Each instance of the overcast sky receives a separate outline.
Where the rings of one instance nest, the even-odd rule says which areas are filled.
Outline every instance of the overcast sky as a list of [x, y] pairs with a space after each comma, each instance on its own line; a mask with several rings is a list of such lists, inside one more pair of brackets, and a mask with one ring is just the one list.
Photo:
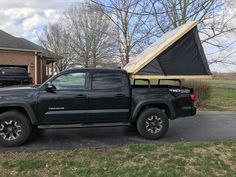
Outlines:
[[50, 22], [56, 22], [60, 16], [71, 3], [78, 2], [78, 0], [19, 0], [0, 0], [0, 18], [1, 16], [0, 25], [0, 29], [1, 29], [13, 35], [26, 38], [35, 42], [37, 41], [36, 32], [40, 31], [42, 28]]
[[[83, 0], [19, 0], [0, 0], [0, 29], [5, 31], [15, 36], [23, 37], [34, 42], [38, 42], [36, 34], [42, 30], [44, 26], [45, 26], [49, 23], [55, 22], [59, 19], [61, 15], [71, 3], [82, 1]], [[214, 70], [225, 72], [229, 71], [232, 72], [232, 71], [236, 72], [236, 66], [231, 66], [219, 64], [211, 67]], [[236, 3], [234, 3], [229, 9], [231, 13], [236, 13]], [[233, 25], [236, 25], [236, 19], [233, 20]], [[236, 60], [236, 54], [235, 56], [235, 62]], [[236, 38], [236, 34], [234, 37]]]

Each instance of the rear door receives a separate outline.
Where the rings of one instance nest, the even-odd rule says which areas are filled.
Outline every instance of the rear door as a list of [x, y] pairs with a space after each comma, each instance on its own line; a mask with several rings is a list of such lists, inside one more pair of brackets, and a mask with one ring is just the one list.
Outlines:
[[127, 77], [125, 73], [107, 72], [95, 72], [91, 74], [91, 90], [89, 94], [89, 107], [90, 111], [88, 115], [89, 119], [95, 122], [111, 122], [128, 121], [129, 117], [130, 99], [129, 87], [129, 83]]

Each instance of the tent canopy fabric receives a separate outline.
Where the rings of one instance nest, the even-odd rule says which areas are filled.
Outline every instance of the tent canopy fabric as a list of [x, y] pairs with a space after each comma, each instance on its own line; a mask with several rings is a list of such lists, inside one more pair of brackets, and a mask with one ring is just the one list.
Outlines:
[[198, 33], [197, 26], [197, 21], [193, 21], [185, 24], [165, 34], [156, 42], [143, 51], [142, 53], [138, 55], [127, 64], [124, 69], [130, 74], [131, 78], [140, 79], [197, 79], [201, 78], [206, 79], [211, 78], [211, 73], [204, 53]]

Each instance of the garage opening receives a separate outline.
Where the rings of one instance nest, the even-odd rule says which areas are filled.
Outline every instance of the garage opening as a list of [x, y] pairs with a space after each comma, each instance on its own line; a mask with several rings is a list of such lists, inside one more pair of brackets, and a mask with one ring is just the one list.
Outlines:
[[16, 85], [28, 85], [33, 83], [32, 76], [31, 78], [28, 72], [28, 66], [26, 65], [5, 65], [1, 64], [0, 67], [0, 87]]

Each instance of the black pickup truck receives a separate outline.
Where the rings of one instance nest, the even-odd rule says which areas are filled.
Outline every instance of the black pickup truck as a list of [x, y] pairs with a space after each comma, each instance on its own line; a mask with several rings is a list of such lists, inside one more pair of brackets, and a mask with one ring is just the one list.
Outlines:
[[61, 128], [97, 127], [114, 126], [135, 125], [142, 136], [149, 139], [157, 139], [165, 135], [168, 129], [169, 121], [180, 117], [196, 115], [196, 109], [194, 105], [195, 96], [193, 90], [180, 86], [158, 85], [159, 84], [151, 85], [150, 83], [146, 85], [131, 85], [129, 77], [125, 70], [117, 69], [105, 69], [91, 68], [89, 69], [76, 69], [64, 71], [51, 78], [39, 86], [7, 88], [0, 89], [0, 144], [4, 146], [15, 146], [20, 145], [28, 139], [31, 133], [32, 129]]
[[29, 74], [25, 68], [17, 67], [0, 67], [0, 87], [10, 86], [15, 85], [27, 85], [32, 84], [33, 80], [32, 81], [32, 77], [29, 76]]

